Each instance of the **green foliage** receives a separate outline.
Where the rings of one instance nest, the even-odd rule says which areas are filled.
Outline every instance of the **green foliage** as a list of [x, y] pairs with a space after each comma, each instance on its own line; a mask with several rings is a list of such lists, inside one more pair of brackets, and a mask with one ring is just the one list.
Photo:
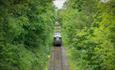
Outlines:
[[72, 70], [115, 70], [115, 33], [115, 1], [113, 0], [107, 1], [109, 2], [104, 3], [99, 0], [69, 0], [67, 4], [65, 4], [66, 8], [67, 9], [61, 10], [59, 14], [62, 22], [62, 29], [65, 46], [68, 48], [68, 56], [70, 57], [71, 69]]
[[0, 0], [0, 38], [0, 70], [44, 70], [47, 64], [49, 52], [50, 52], [50, 48], [52, 41], [52, 37], [54, 22], [55, 21], [54, 10], [52, 6], [52, 0], [14, 0]]

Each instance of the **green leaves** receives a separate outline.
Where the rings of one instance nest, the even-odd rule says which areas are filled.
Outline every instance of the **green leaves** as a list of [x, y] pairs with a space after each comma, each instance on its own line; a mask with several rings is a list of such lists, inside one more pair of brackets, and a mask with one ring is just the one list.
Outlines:
[[71, 0], [67, 2], [66, 9], [60, 11], [60, 17], [64, 20], [60, 21], [62, 22], [62, 29], [64, 42], [67, 47], [70, 58], [71, 67], [75, 67], [70, 69], [73, 70], [114, 70], [115, 68], [115, 60], [114, 62], [115, 57], [114, 53], [115, 47], [114, 49], [115, 43], [114, 39], [115, 29], [114, 31], [115, 25], [114, 21], [115, 17], [113, 13], [112, 13], [115, 8], [113, 7], [112, 6], [114, 2], [115, 1], [111, 0], [106, 3], [101, 3], [100, 0], [87, 0], [89, 1], [83, 0]]
[[49, 52], [50, 52], [50, 48], [52, 41], [52, 36], [54, 23], [55, 19], [54, 10], [52, 6], [52, 1], [50, 0], [29, 0], [4, 0], [6, 1], [0, 0], [0, 10], [1, 8], [0, 15], [0, 70], [44, 70], [47, 64]]

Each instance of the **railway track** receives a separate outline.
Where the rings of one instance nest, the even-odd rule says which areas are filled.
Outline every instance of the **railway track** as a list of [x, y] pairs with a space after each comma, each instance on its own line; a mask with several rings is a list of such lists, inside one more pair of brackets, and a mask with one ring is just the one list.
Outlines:
[[49, 64], [49, 69], [47, 70], [69, 70], [69, 66], [67, 62], [67, 57], [65, 55], [65, 49], [62, 47], [53, 47], [52, 52], [51, 58]]

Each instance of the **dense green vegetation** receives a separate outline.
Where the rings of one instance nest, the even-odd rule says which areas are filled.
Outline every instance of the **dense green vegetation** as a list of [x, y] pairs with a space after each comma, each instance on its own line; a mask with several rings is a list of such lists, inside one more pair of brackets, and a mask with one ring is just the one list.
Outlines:
[[70, 60], [71, 70], [115, 70], [115, 0], [110, 0], [106, 2], [101, 2], [101, 0], [69, 0], [65, 5], [65, 6], [64, 10], [61, 10], [60, 13], [59, 13], [62, 26], [63, 37], [66, 48], [67, 46], [68, 51], [68, 55], [70, 58]]
[[0, 0], [0, 70], [45, 70], [45, 66], [47, 65], [48, 56], [50, 49], [52, 38], [53, 29], [55, 17], [54, 16], [54, 9], [52, 4], [52, 0]]

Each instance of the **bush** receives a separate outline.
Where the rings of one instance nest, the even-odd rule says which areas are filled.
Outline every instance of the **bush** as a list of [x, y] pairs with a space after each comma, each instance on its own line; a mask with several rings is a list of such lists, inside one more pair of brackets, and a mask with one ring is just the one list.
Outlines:
[[46, 67], [48, 59], [49, 51], [50, 53], [50, 48], [52, 41], [52, 36], [54, 23], [55, 19], [54, 10], [52, 6], [52, 0], [30, 0], [32, 1], [26, 0], [0, 0], [0, 10], [1, 8], [0, 15], [0, 70], [44, 70]]
[[99, 0], [87, 0], [89, 1], [83, 0], [69, 0], [68, 3], [65, 4], [66, 9], [59, 11], [60, 12], [59, 14], [61, 19], [62, 25], [62, 29], [65, 46], [67, 47], [68, 51], [68, 56], [70, 57], [71, 69], [72, 70], [114, 70], [115, 68], [115, 60], [114, 62], [115, 57], [114, 53], [115, 48], [114, 47], [115, 43], [114, 39], [115, 29], [114, 31], [115, 25], [114, 21], [115, 17], [114, 18], [115, 14], [113, 13], [115, 9], [115, 7], [113, 7], [113, 5], [115, 2], [115, 1], [111, 0], [105, 3], [104, 1], [104, 3]]

